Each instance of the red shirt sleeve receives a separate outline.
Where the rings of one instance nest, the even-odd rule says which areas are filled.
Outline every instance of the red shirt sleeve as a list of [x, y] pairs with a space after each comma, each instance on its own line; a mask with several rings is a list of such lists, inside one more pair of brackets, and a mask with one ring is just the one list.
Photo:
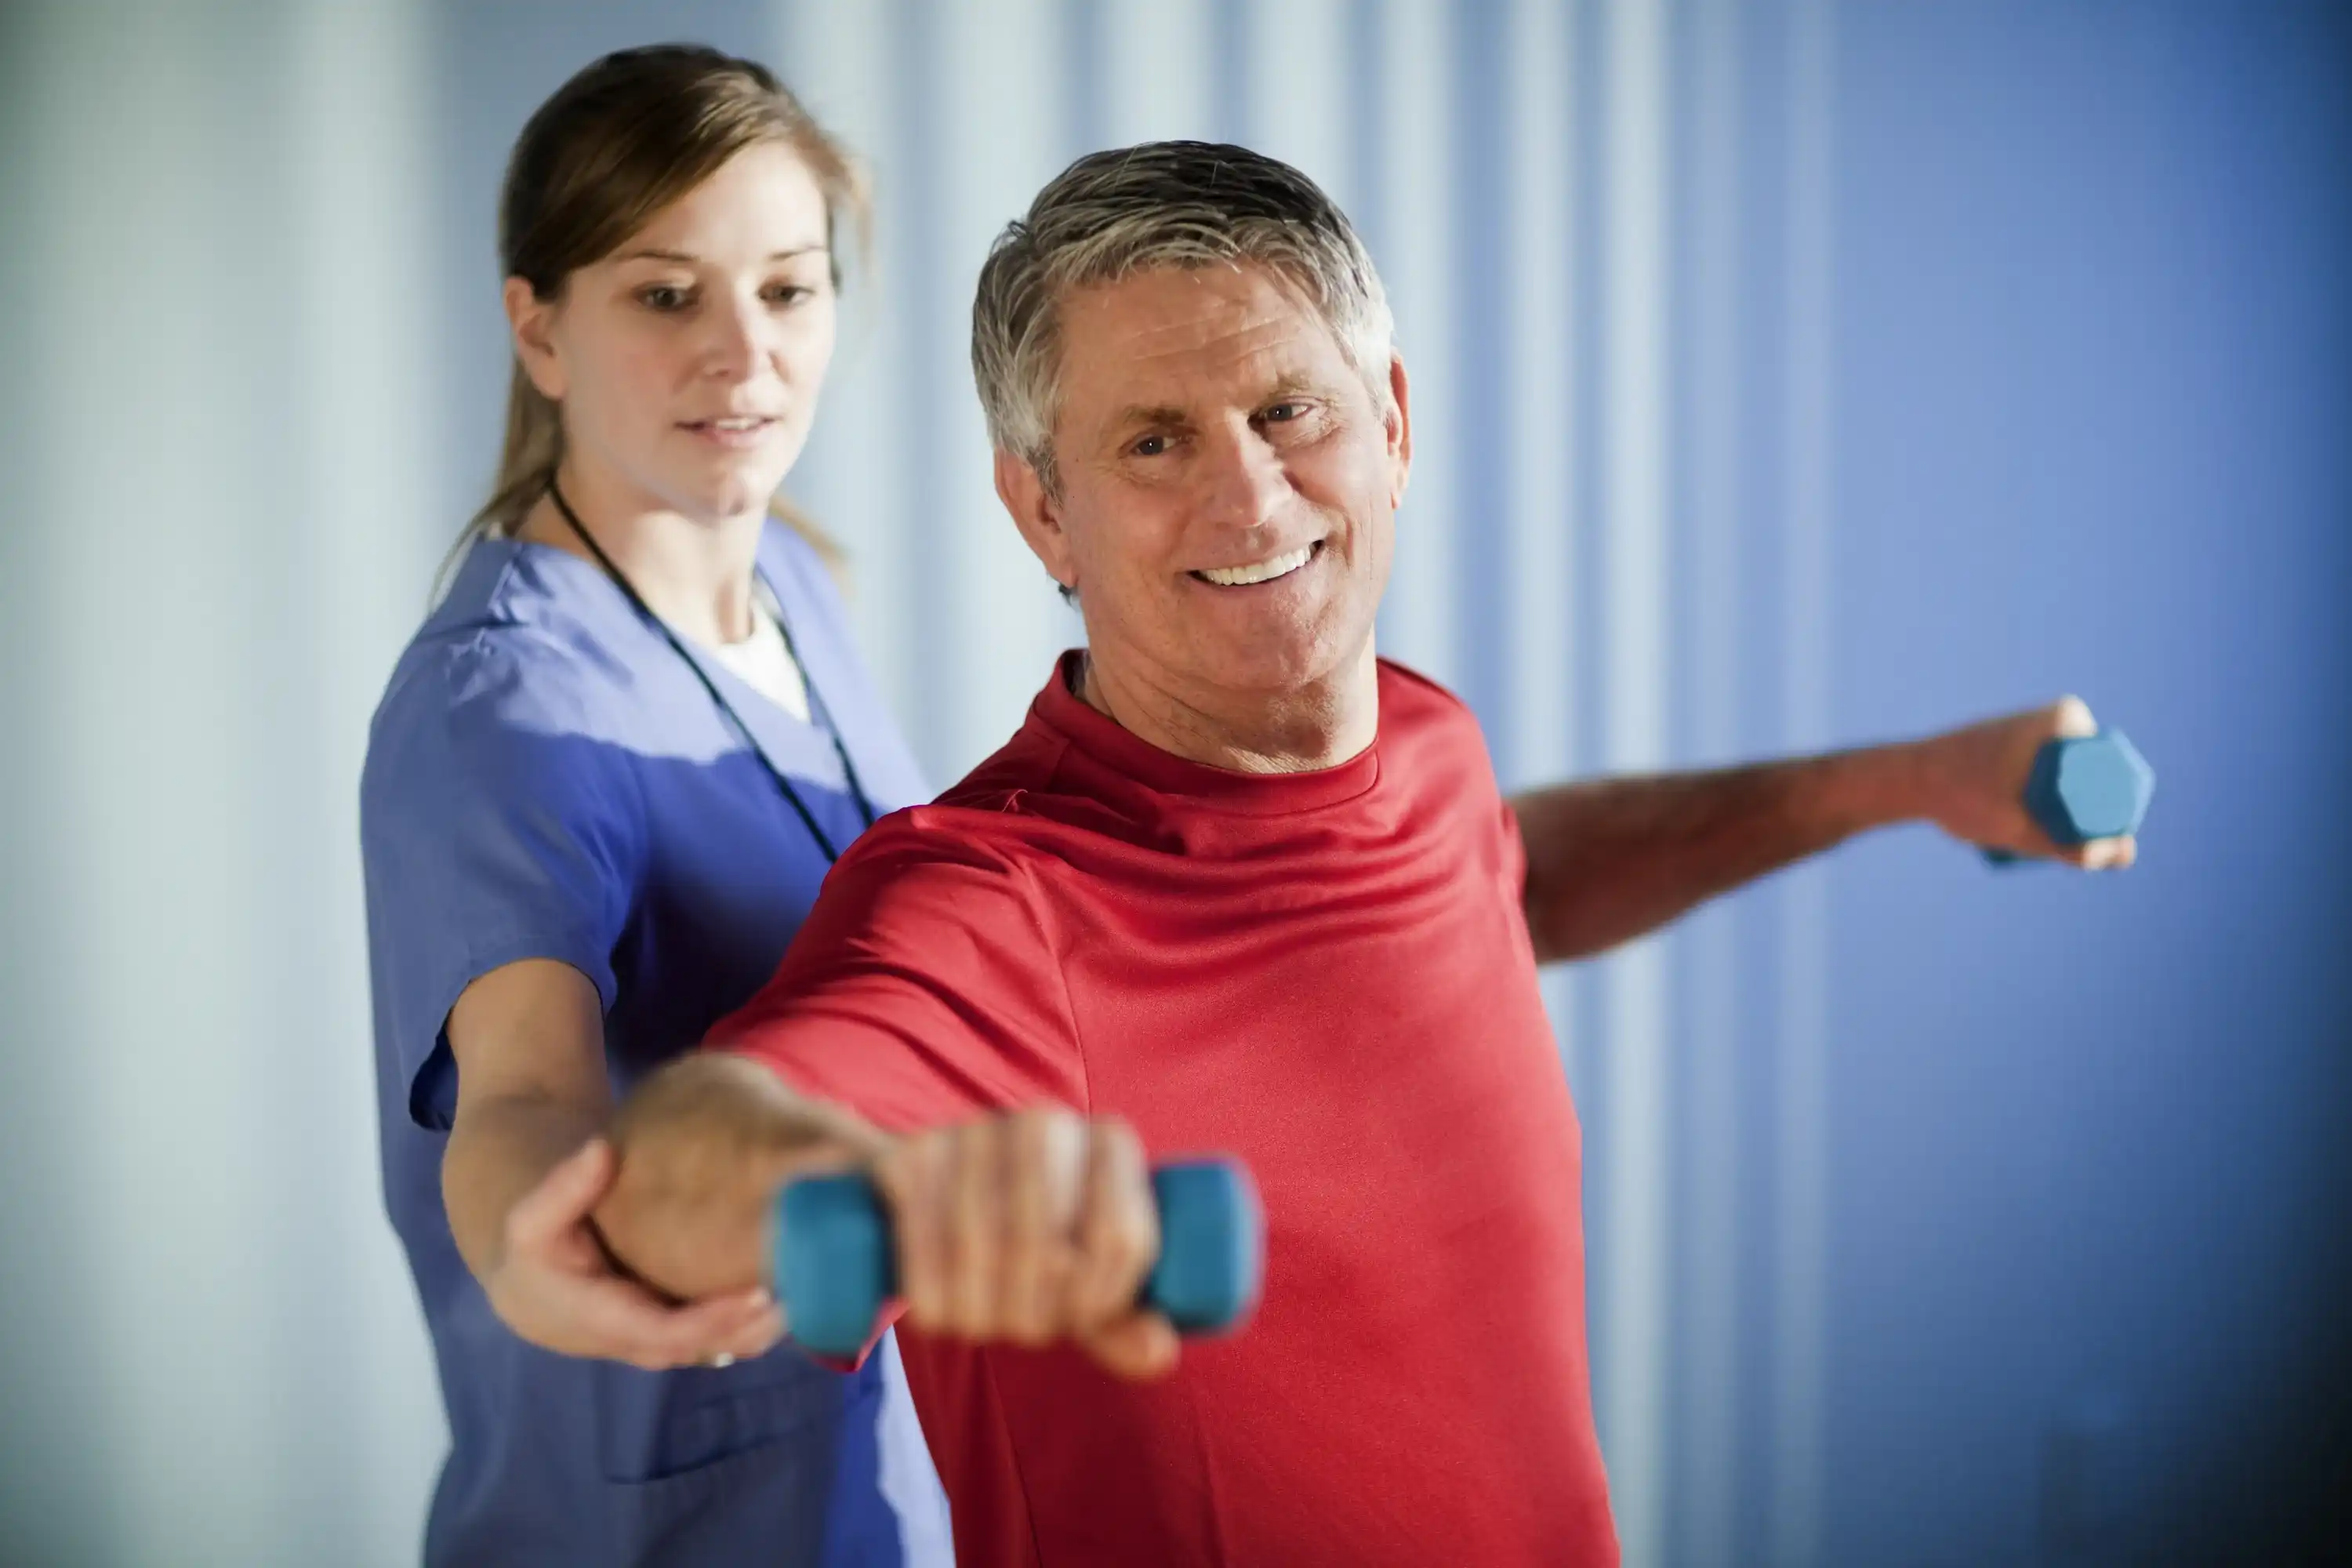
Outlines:
[[1020, 857], [991, 844], [986, 828], [995, 815], [923, 807], [887, 817], [857, 842], [828, 875], [816, 903], [775, 974], [748, 1005], [713, 1028], [709, 1045], [764, 1062], [799, 1092], [845, 1106], [891, 1132], [945, 1124], [989, 1111], [1045, 1102], [1089, 1109], [1061, 966], [1030, 871]]

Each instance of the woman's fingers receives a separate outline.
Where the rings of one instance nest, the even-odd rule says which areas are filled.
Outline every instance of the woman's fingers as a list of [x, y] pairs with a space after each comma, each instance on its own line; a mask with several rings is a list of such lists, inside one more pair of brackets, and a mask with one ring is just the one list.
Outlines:
[[621, 1362], [655, 1370], [763, 1354], [783, 1333], [782, 1316], [765, 1289], [731, 1292], [677, 1306], [614, 1269], [591, 1229], [588, 1215], [612, 1189], [617, 1163], [609, 1142], [593, 1138], [557, 1164], [509, 1210], [506, 1224], [507, 1250], [491, 1282], [493, 1302], [502, 1319], [522, 1337], [562, 1354]]
[[740, 1293], [681, 1306], [669, 1306], [634, 1282], [614, 1277], [604, 1280], [579, 1282], [566, 1308], [578, 1337], [572, 1353], [625, 1362], [653, 1371], [764, 1354], [782, 1335], [782, 1315], [763, 1291]]
[[759, 1293], [762, 1300], [761, 1305], [749, 1311], [741, 1326], [730, 1333], [721, 1346], [722, 1352], [740, 1360], [762, 1355], [781, 1342], [787, 1331], [782, 1310], [763, 1292]]
[[575, 1231], [612, 1186], [616, 1169], [611, 1146], [604, 1139], [592, 1138], [550, 1170], [539, 1184], [509, 1209], [505, 1229], [509, 1249], [542, 1250]]

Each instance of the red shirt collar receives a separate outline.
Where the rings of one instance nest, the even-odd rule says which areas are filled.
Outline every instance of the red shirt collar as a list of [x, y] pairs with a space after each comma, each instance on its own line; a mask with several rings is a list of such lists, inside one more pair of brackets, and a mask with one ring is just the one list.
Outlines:
[[1060, 736], [1074, 748], [1108, 769], [1161, 795], [1190, 797], [1220, 809], [1253, 814], [1273, 814], [1312, 810], [1358, 797], [1370, 790], [1380, 778], [1379, 738], [1355, 757], [1329, 768], [1291, 773], [1258, 773], [1224, 769], [1182, 758], [1148, 742], [1084, 701], [1074, 689], [1084, 651], [1071, 648], [1059, 658], [1054, 673], [1031, 706], [1030, 721]]

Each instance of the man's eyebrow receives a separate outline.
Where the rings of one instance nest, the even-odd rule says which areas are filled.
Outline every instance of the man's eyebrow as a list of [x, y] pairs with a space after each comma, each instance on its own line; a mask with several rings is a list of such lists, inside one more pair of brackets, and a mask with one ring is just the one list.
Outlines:
[[1318, 378], [1303, 371], [1291, 371], [1277, 376], [1265, 395], [1265, 400], [1270, 402], [1310, 393], [1320, 394], [1327, 390], [1323, 383]]
[[[1118, 430], [1154, 426], [1182, 426], [1191, 423], [1191, 415], [1183, 409], [1173, 405], [1131, 405], [1121, 408], [1111, 421], [1111, 427]], [[1328, 389], [1319, 378], [1305, 371], [1289, 371], [1276, 377], [1260, 395], [1261, 402], [1271, 403], [1307, 394], [1323, 395]]]
[[[657, 247], [644, 247], [620, 255], [616, 261], [656, 260], [696, 266], [702, 259], [689, 253]], [[792, 259], [800, 256], [826, 253], [830, 247], [823, 242], [810, 242], [798, 247], [772, 253], [767, 259], [772, 262]]]
[[1121, 430], [1146, 426], [1180, 426], [1189, 423], [1189, 416], [1184, 410], [1171, 405], [1129, 405], [1119, 410], [1111, 422], [1113, 428]]

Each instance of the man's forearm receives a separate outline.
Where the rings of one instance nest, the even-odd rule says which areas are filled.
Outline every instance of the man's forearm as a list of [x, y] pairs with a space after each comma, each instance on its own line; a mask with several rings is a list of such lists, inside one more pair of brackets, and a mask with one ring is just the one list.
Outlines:
[[1544, 788], [1512, 799], [1527, 856], [1526, 910], [1538, 960], [1551, 962], [1593, 955], [1654, 930], [1706, 900], [1834, 846], [1862, 831], [1926, 815], [1916, 750], [1907, 744], [1706, 772], [1593, 780]]

